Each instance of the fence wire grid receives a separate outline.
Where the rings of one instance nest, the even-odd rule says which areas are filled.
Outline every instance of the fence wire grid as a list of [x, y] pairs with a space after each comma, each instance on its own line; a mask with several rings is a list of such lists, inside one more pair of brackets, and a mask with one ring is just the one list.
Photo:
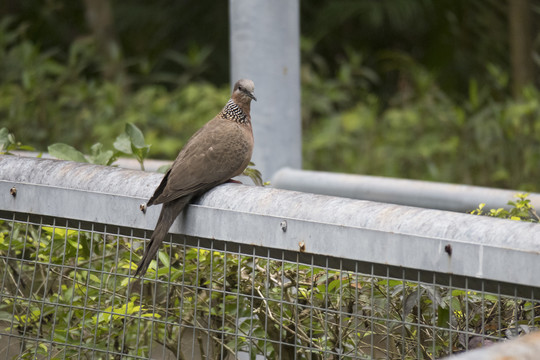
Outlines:
[[159, 253], [159, 266], [153, 263], [142, 281], [132, 276], [150, 234], [141, 230], [17, 213], [0, 212], [0, 352], [2, 359], [366, 359], [433, 359], [511, 338], [534, 329], [539, 318], [538, 290], [498, 284], [447, 275], [337, 259], [325, 256], [242, 245], [209, 239], [172, 235]]

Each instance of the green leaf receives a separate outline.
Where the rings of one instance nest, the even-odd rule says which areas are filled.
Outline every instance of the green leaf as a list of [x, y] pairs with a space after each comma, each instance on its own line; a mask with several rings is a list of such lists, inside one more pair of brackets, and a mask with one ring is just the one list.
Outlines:
[[89, 161], [94, 164], [103, 165], [110, 165], [115, 160], [114, 156], [114, 152], [111, 150], [106, 151], [102, 151], [103, 145], [100, 143], [94, 143], [96, 144], [92, 145], [91, 150], [92, 155], [89, 157]]
[[73, 147], [69, 145], [61, 143], [57, 143], [52, 145], [48, 146], [48, 151], [50, 155], [56, 158], [63, 160], [69, 160], [79, 162], [88, 162], [84, 155]]
[[107, 150], [94, 157], [91, 157], [91, 161], [93, 164], [102, 165], [110, 165], [113, 161], [110, 160], [114, 158], [114, 154], [112, 150]]
[[158, 254], [158, 256], [164, 267], [168, 268], [169, 266], [170, 268], [170, 259], [168, 254], [163, 251], [159, 251]]
[[132, 143], [132, 151], [134, 155], [139, 163], [141, 167], [141, 170], [145, 171], [144, 166], [144, 160], [149, 152], [149, 146], [143, 147], [144, 148], [139, 148], [135, 147]]
[[335, 288], [341, 285], [341, 279], [339, 278], [336, 279], [331, 281], [328, 286], [328, 291], [329, 293], [333, 292]]
[[123, 133], [118, 136], [117, 136], [116, 140], [113, 145], [115, 149], [123, 153], [128, 154], [133, 154], [131, 145], [131, 141], [129, 136], [127, 133]]
[[263, 183], [262, 176], [261, 172], [257, 169], [253, 167], [256, 165], [252, 162], [250, 162], [247, 168], [244, 170], [243, 175], [246, 176], [250, 177], [253, 182], [256, 186], [262, 186], [266, 184], [267, 183]]
[[137, 148], [141, 149], [147, 146], [144, 139], [144, 136], [140, 129], [133, 124], [131, 123], [126, 123], [125, 131], [131, 139], [131, 144]]
[[132, 143], [132, 151], [140, 162], [142, 162], [142, 160], [144, 160], [149, 152], [149, 146], [141, 147], [143, 148], [139, 148], [135, 147]]
[[438, 308], [438, 315], [437, 322], [439, 327], [444, 327], [442, 328], [448, 327], [450, 315], [449, 309], [448, 308], [444, 308], [440, 306]]
[[90, 256], [91, 253], [89, 245], [89, 241], [85, 236], [81, 236], [79, 239], [79, 243], [81, 247], [81, 249], [80, 254], [86, 257]]

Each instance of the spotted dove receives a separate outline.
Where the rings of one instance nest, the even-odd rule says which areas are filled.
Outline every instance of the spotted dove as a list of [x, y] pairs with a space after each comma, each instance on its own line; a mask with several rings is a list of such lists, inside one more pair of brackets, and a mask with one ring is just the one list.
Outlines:
[[183, 148], [146, 205], [163, 204], [161, 212], [150, 242], [135, 272], [135, 276], [143, 276], [167, 234], [173, 222], [194, 197], [241, 174], [247, 166], [251, 158], [254, 143], [251, 123], [250, 108], [251, 100], [256, 100], [254, 93], [254, 83], [247, 79], [242, 79], [235, 83], [231, 97], [219, 114], [207, 123], [192, 136]]

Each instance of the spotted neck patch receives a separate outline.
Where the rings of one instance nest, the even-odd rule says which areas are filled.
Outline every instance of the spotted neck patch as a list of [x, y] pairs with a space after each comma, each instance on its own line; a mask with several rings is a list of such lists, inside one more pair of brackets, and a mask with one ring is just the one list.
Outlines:
[[240, 107], [231, 99], [230, 99], [220, 113], [222, 117], [239, 123], [244, 124], [248, 122], [248, 117]]

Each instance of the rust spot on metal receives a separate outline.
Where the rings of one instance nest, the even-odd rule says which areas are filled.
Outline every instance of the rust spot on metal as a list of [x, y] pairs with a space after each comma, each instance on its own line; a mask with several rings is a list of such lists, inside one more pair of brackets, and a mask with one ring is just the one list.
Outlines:
[[147, 205], [145, 203], [141, 203], [143, 204], [140, 204], [140, 210], [145, 214], [147, 209]]
[[299, 245], [299, 251], [301, 252], [305, 252], [306, 248], [305, 244], [302, 240], [298, 245]]
[[14, 187], [13, 186], [10, 190], [10, 195], [13, 195], [11, 196], [16, 197], [17, 191], [18, 190]]
[[450, 256], [452, 256], [452, 248], [450, 244], [446, 245], [444, 249], [446, 253]]

